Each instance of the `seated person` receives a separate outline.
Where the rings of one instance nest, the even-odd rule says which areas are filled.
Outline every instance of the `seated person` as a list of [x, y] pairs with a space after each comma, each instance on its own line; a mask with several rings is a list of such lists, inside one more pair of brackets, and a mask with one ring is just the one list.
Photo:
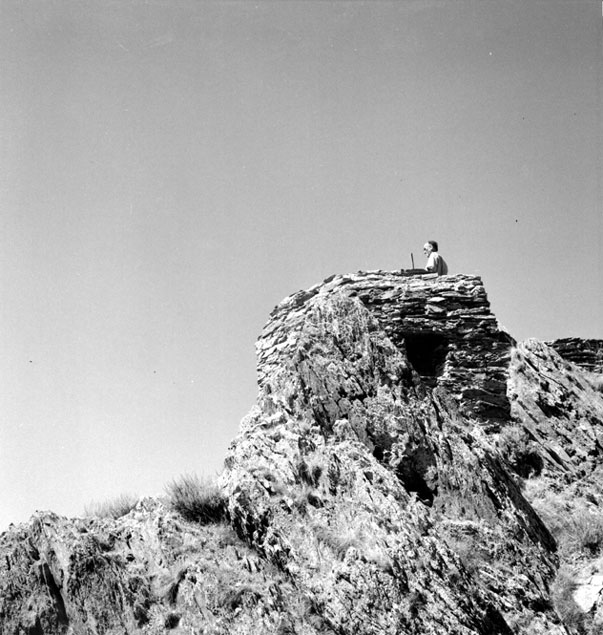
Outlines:
[[426, 242], [423, 249], [428, 258], [425, 268], [429, 273], [437, 273], [437, 275], [447, 275], [448, 271], [448, 267], [445, 261], [438, 253], [438, 242], [431, 240]]

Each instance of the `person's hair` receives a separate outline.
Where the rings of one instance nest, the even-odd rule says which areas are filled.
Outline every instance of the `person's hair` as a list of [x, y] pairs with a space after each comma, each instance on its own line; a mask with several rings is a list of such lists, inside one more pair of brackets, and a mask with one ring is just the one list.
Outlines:
[[437, 241], [432, 240], [428, 240], [427, 243], [431, 245], [433, 249], [433, 251], [438, 251], [438, 245]]

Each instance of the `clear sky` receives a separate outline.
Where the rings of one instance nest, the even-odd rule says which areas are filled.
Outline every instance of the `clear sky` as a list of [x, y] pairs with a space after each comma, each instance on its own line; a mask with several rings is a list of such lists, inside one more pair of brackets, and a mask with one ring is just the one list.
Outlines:
[[47, 1], [5, 0], [0, 5], [0, 381], [0, 528], [26, 520], [38, 508], [79, 516], [86, 505], [124, 494], [155, 495], [181, 473], [215, 474], [256, 394], [254, 343], [273, 306], [287, 295], [334, 274], [367, 269], [410, 268], [410, 253], [421, 266], [423, 242], [436, 238], [452, 272], [481, 275], [498, 319], [517, 338], [602, 337], [602, 24], [600, 0], [415, 0], [352, 2]]

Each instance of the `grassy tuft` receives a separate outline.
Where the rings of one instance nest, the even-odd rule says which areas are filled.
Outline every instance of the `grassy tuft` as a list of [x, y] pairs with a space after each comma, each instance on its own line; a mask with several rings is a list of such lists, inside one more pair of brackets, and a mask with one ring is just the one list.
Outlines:
[[526, 430], [518, 426], [507, 426], [500, 432], [497, 442], [497, 446], [503, 458], [513, 471], [522, 478], [528, 478], [536, 476], [540, 474], [543, 468], [543, 461], [538, 452], [538, 448], [537, 444], [533, 442]]
[[600, 568], [600, 558], [603, 553], [603, 515], [598, 505], [586, 502], [591, 498], [598, 499], [593, 493], [577, 498], [566, 491], [553, 491], [547, 486], [547, 479], [535, 479], [527, 484], [526, 493], [528, 498], [557, 542], [561, 564], [551, 588], [551, 598], [557, 612], [570, 632], [593, 635], [601, 631], [593, 622], [593, 614], [583, 612], [574, 599], [578, 576], [587, 571], [593, 573]]
[[324, 544], [332, 550], [338, 559], [343, 559], [350, 548], [355, 548], [361, 551], [366, 544], [366, 540], [362, 528], [351, 526], [340, 529], [328, 527], [320, 525], [314, 525], [314, 532], [318, 541]]
[[227, 519], [227, 502], [225, 497], [216, 482], [208, 478], [201, 478], [193, 474], [185, 474], [165, 487], [171, 507], [187, 520], [197, 522], [204, 525], [222, 522]]
[[533, 506], [557, 542], [562, 561], [568, 563], [573, 563], [590, 559], [603, 553], [603, 515], [597, 507], [580, 502], [573, 504], [565, 499], [561, 494], [549, 493], [540, 498], [531, 500]]
[[555, 607], [565, 626], [566, 626], [577, 632], [584, 632], [584, 625], [585, 618], [583, 613], [574, 600], [573, 595], [576, 588], [572, 571], [566, 567], [561, 567], [558, 572], [551, 589], [551, 596]]
[[589, 556], [600, 555], [603, 547], [603, 513], [589, 511], [588, 509], [581, 508], [576, 511], [568, 520], [564, 528], [561, 547], [571, 553], [581, 552]]
[[84, 514], [89, 517], [106, 518], [111, 518], [116, 519], [126, 515], [135, 507], [138, 502], [138, 497], [132, 494], [123, 494], [111, 500], [99, 503], [92, 503], [84, 508]]
[[594, 377], [592, 381], [593, 388], [598, 392], [603, 393], [603, 376], [598, 376]]

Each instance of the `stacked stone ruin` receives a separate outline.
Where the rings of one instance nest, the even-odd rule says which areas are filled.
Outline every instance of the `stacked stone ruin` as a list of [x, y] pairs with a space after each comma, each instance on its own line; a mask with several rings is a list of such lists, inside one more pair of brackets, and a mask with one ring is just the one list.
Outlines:
[[[357, 298], [370, 312], [393, 343], [404, 351], [415, 370], [426, 384], [432, 387], [443, 386], [459, 397], [459, 407], [464, 414], [480, 421], [490, 429], [509, 419], [506, 378], [513, 338], [501, 328], [492, 312], [480, 277], [462, 274], [440, 277], [434, 274], [409, 274], [393, 272], [374, 271], [333, 276], [307, 290], [298, 292], [286, 298], [274, 310], [257, 344], [259, 381], [270, 370], [272, 361], [280, 360], [289, 343], [295, 347], [296, 334], [303, 324], [307, 302], [316, 295], [339, 294]], [[286, 317], [287, 329], [281, 328]]]

